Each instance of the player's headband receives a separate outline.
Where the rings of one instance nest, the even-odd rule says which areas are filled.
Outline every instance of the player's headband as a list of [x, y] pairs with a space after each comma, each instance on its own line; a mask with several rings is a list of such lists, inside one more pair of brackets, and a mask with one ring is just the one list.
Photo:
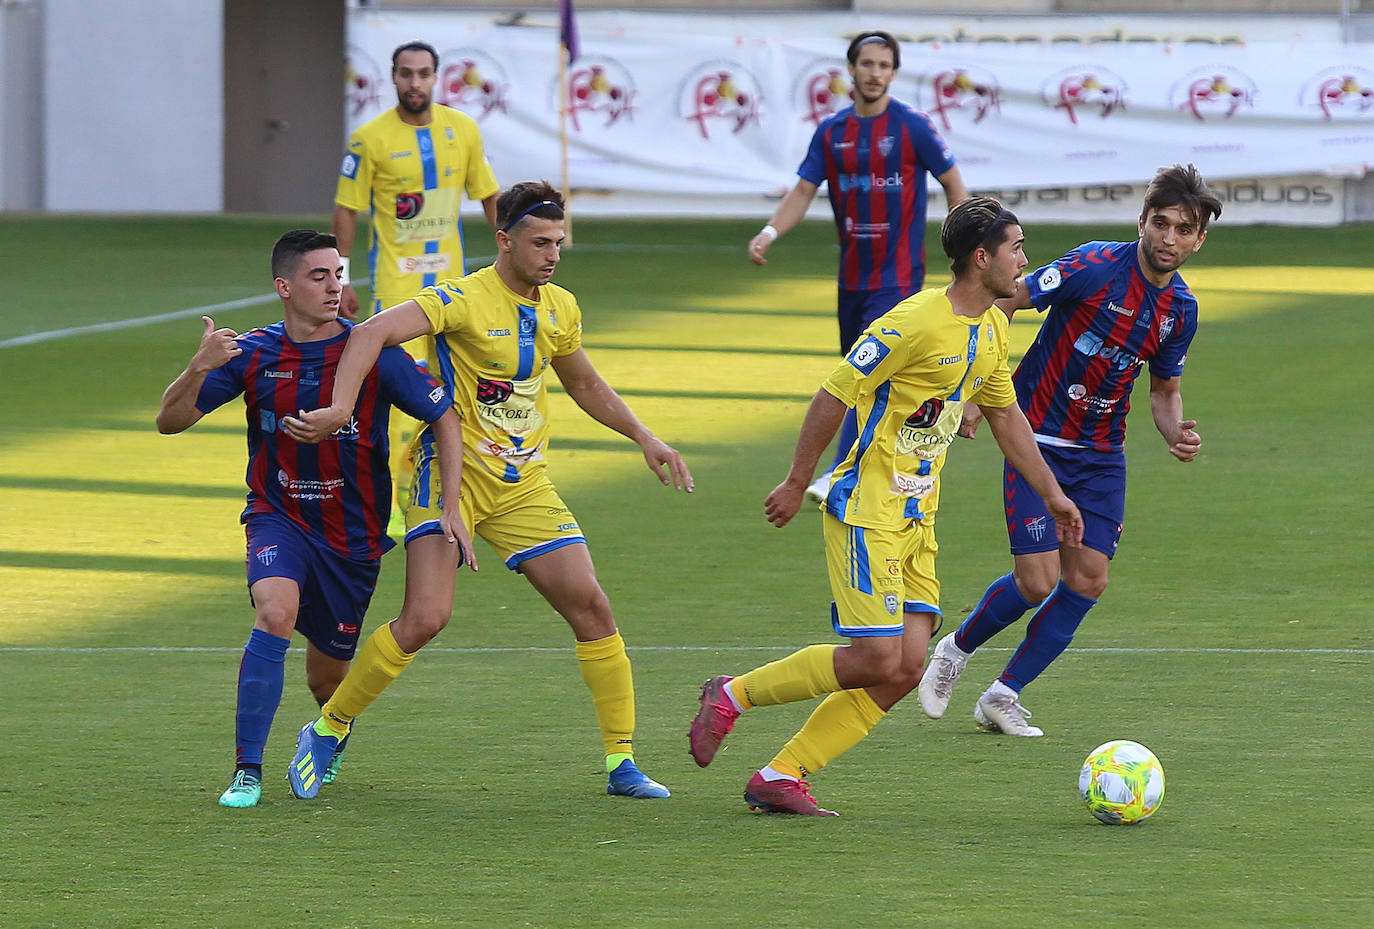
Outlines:
[[544, 206], [552, 206], [559, 209], [561, 219], [562, 207], [552, 200], [543, 200], [535, 203], [528, 207], [509, 221], [503, 226], [501, 231], [508, 233], [519, 221], [537, 209]]
[[861, 48], [870, 45], [877, 44], [881, 44], [885, 46], [889, 46], [889, 40], [883, 36], [871, 35], [859, 41], [856, 48]]

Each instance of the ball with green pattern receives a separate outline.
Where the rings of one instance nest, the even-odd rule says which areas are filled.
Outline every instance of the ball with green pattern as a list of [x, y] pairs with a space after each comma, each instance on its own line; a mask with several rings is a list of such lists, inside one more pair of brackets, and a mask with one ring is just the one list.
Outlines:
[[1089, 812], [1101, 822], [1112, 825], [1127, 825], [1141, 822], [1158, 810], [1164, 795], [1164, 771], [1156, 756], [1145, 746], [1130, 740], [1113, 740], [1097, 747], [1085, 759], [1079, 777], [1079, 791]]

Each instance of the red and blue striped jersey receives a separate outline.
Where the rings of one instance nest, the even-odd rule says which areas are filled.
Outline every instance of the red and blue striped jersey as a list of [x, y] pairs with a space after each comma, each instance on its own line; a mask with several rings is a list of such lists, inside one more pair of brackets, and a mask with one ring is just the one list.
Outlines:
[[195, 405], [205, 414], [242, 394], [246, 405], [248, 465], [245, 479], [249, 489], [243, 520], [251, 513], [278, 513], [294, 521], [312, 537], [345, 557], [363, 562], [378, 559], [395, 544], [385, 533], [391, 504], [387, 427], [390, 407], [395, 405], [416, 418], [433, 423], [452, 403], [440, 384], [423, 373], [402, 349], [386, 347], [360, 389], [358, 402], [348, 423], [319, 445], [298, 443], [281, 429], [282, 418], [329, 405], [338, 363], [352, 325], [342, 320], [344, 333], [325, 340], [297, 343], [288, 338], [281, 322], [242, 334], [235, 340], [243, 352], [206, 376]]
[[1038, 335], [1013, 375], [1019, 402], [1038, 437], [1053, 444], [1109, 451], [1123, 450], [1130, 393], [1143, 365], [1161, 379], [1180, 377], [1197, 325], [1197, 300], [1177, 272], [1166, 287], [1156, 288], [1145, 279], [1139, 268], [1138, 242], [1092, 242], [1082, 245], [1027, 278], [1031, 302], [1046, 315]]
[[859, 118], [851, 105], [819, 124], [797, 175], [818, 186], [825, 181], [840, 240], [839, 288], [845, 290], [875, 290], [894, 287], [915, 293], [924, 283], [927, 192], [926, 173], [939, 177], [955, 165], [954, 157], [927, 116], [894, 99], [881, 115]]

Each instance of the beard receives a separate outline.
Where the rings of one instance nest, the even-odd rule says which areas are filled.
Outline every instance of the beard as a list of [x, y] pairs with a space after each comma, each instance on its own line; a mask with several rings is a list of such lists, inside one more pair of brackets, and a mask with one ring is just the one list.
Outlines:
[[425, 94], [419, 103], [410, 101], [404, 94], [398, 94], [398, 102], [401, 107], [408, 112], [417, 115], [425, 112], [431, 106], [431, 98]]

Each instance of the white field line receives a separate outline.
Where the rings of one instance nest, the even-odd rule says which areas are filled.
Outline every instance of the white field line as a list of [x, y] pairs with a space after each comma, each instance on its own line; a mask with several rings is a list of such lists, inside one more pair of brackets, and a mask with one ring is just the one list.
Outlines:
[[[1374, 648], [1234, 648], [1212, 647], [1085, 647], [1069, 649], [1071, 654], [1136, 654], [1181, 655], [1200, 654], [1233, 655], [1325, 655], [1374, 656]], [[117, 646], [113, 647], [51, 646], [0, 646], [0, 654], [41, 653], [75, 654], [86, 653], [191, 653], [224, 654], [241, 652], [243, 647]], [[754, 646], [628, 646], [628, 651], [677, 653], [698, 652], [738, 652], [787, 651], [797, 649], [800, 645], [758, 645]], [[448, 647], [433, 646], [423, 649], [427, 653], [476, 654], [498, 653], [561, 653], [574, 651], [571, 647]], [[983, 646], [979, 651], [1010, 652], [1015, 648]], [[303, 653], [304, 647], [294, 647], [288, 651]]]

